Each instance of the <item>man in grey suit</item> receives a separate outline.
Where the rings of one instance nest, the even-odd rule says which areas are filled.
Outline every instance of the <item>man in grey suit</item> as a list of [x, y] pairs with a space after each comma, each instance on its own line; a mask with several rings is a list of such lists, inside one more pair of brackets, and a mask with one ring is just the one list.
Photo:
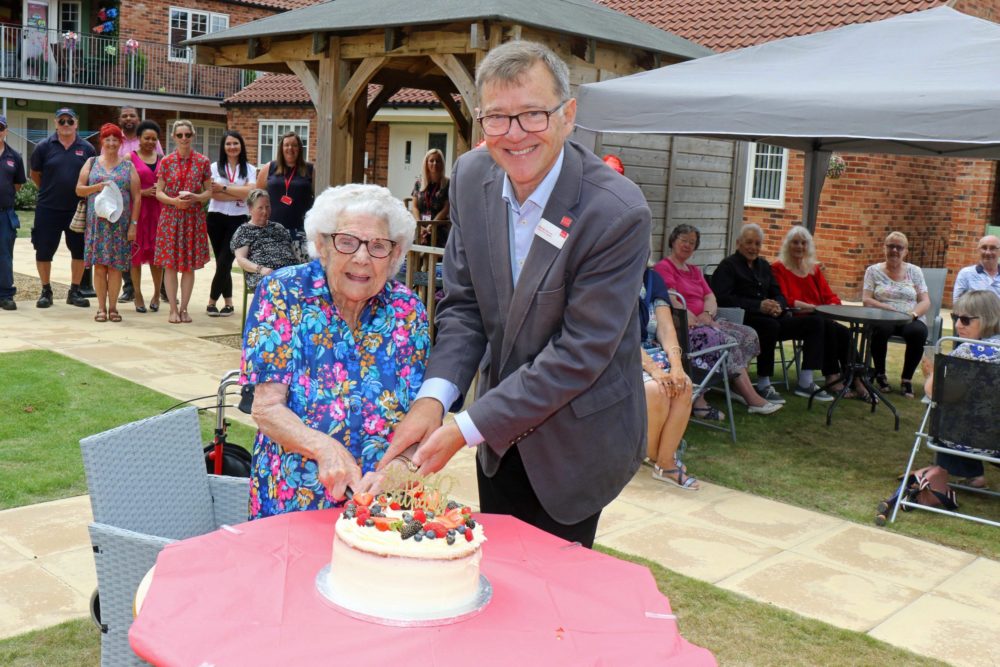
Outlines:
[[[585, 148], [566, 140], [573, 128], [577, 100], [570, 97], [567, 66], [545, 46], [519, 40], [490, 51], [477, 72], [478, 118], [486, 136], [486, 150], [472, 150], [455, 163], [451, 183], [451, 230], [444, 259], [444, 297], [438, 312], [438, 332], [419, 397], [397, 429], [382, 464], [419, 442], [413, 461], [423, 474], [439, 471], [462, 446], [477, 446], [477, 474], [482, 512], [511, 514], [559, 537], [591, 547], [600, 513], [634, 475], [645, 451], [646, 415], [641, 375], [638, 296], [649, 250], [650, 210], [640, 190]], [[441, 426], [445, 409], [457, 409], [477, 370], [480, 374], [476, 401], [453, 422]]]

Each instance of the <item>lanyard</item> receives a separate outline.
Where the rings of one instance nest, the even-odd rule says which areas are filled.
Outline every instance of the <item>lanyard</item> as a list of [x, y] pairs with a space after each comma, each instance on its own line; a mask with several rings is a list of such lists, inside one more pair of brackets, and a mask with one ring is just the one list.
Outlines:
[[437, 193], [440, 188], [440, 184], [436, 183], [428, 186], [424, 193], [425, 203], [425, 208], [427, 212], [432, 212], [432, 202]]
[[294, 177], [296, 172], [297, 166], [292, 169], [289, 175], [285, 180], [285, 196], [287, 197], [291, 181]]
[[227, 179], [232, 183], [235, 183], [236, 177], [239, 172], [239, 168], [238, 166], [230, 173], [230, 167], [228, 161], [224, 165]]

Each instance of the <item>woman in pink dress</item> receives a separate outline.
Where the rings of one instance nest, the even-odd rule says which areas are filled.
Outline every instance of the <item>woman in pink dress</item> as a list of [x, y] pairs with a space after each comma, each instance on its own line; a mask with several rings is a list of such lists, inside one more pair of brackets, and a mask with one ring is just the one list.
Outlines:
[[[210, 259], [204, 204], [211, 198], [211, 178], [210, 161], [207, 157], [191, 150], [195, 131], [190, 121], [178, 120], [173, 123], [172, 133], [177, 149], [162, 159], [157, 170], [157, 198], [163, 205], [160, 216], [153, 264], [163, 267], [170, 313], [168, 321], [172, 323], [191, 323], [188, 307], [194, 284], [194, 271], [203, 267]], [[180, 283], [180, 303], [177, 302], [178, 282]]]
[[139, 313], [146, 313], [146, 306], [141, 287], [141, 265], [150, 265], [153, 282], [152, 297], [147, 308], [156, 313], [159, 309], [159, 296], [164, 270], [153, 262], [155, 250], [158, 223], [162, 207], [156, 196], [156, 173], [161, 157], [157, 150], [159, 143], [160, 127], [154, 121], [146, 120], [139, 124], [137, 131], [139, 142], [137, 150], [131, 152], [131, 160], [140, 179], [141, 201], [135, 240], [132, 246], [131, 276], [133, 285], [135, 310]]

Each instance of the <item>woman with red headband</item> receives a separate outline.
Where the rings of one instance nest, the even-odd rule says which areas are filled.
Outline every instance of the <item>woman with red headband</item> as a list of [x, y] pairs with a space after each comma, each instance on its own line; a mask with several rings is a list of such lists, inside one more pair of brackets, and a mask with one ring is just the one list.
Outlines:
[[[81, 170], [75, 192], [78, 196], [87, 198], [87, 212], [84, 259], [86, 267], [93, 267], [93, 280], [98, 302], [98, 308], [94, 319], [98, 322], [120, 322], [122, 318], [116, 309], [117, 299], [122, 283], [122, 272], [131, 269], [131, 241], [135, 239], [135, 227], [141, 205], [139, 177], [130, 160], [119, 157], [119, 149], [124, 139], [123, 131], [116, 125], [108, 123], [103, 125], [100, 131], [101, 154], [95, 158], [90, 158]], [[120, 194], [114, 193], [111, 205], [103, 201], [97, 206], [98, 197], [107, 188], [115, 188]], [[121, 206], [116, 205], [120, 198]]]

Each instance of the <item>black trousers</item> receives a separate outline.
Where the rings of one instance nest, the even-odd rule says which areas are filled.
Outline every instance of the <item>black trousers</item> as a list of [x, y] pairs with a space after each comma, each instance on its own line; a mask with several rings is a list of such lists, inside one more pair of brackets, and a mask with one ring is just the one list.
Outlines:
[[843, 325], [832, 320], [822, 319], [824, 329], [823, 358], [823, 364], [822, 371], [825, 376], [829, 376], [845, 372], [849, 356], [849, 350], [852, 343], [849, 329]]
[[823, 365], [825, 327], [822, 319], [817, 315], [798, 316], [784, 315], [780, 317], [772, 317], [759, 312], [745, 314], [744, 323], [754, 329], [758, 334], [761, 351], [757, 358], [757, 377], [773, 377], [775, 347], [778, 341], [798, 339], [803, 341], [803, 356], [801, 368], [811, 370], [821, 369]]
[[511, 515], [544, 531], [571, 542], [577, 542], [588, 548], [592, 548], [601, 511], [578, 523], [569, 525], [558, 522], [545, 511], [532, 488], [517, 447], [517, 445], [508, 450], [501, 460], [497, 473], [491, 478], [485, 475], [478, 459], [476, 466], [481, 512]]
[[888, 339], [893, 335], [900, 335], [905, 341], [904, 363], [901, 377], [905, 379], [912, 379], [923, 353], [923, 348], [926, 343], [928, 330], [925, 324], [919, 320], [913, 320], [907, 323], [895, 325], [881, 325], [873, 328], [871, 340], [871, 351], [874, 370], [877, 375], [884, 375], [886, 370], [886, 360], [888, 345]]
[[210, 299], [214, 301], [221, 297], [231, 299], [233, 295], [233, 285], [231, 272], [235, 257], [230, 248], [230, 243], [235, 232], [248, 219], [245, 215], [231, 216], [216, 212], [210, 212], [207, 216], [207, 229], [210, 242], [216, 262], [215, 270], [210, 289]]

